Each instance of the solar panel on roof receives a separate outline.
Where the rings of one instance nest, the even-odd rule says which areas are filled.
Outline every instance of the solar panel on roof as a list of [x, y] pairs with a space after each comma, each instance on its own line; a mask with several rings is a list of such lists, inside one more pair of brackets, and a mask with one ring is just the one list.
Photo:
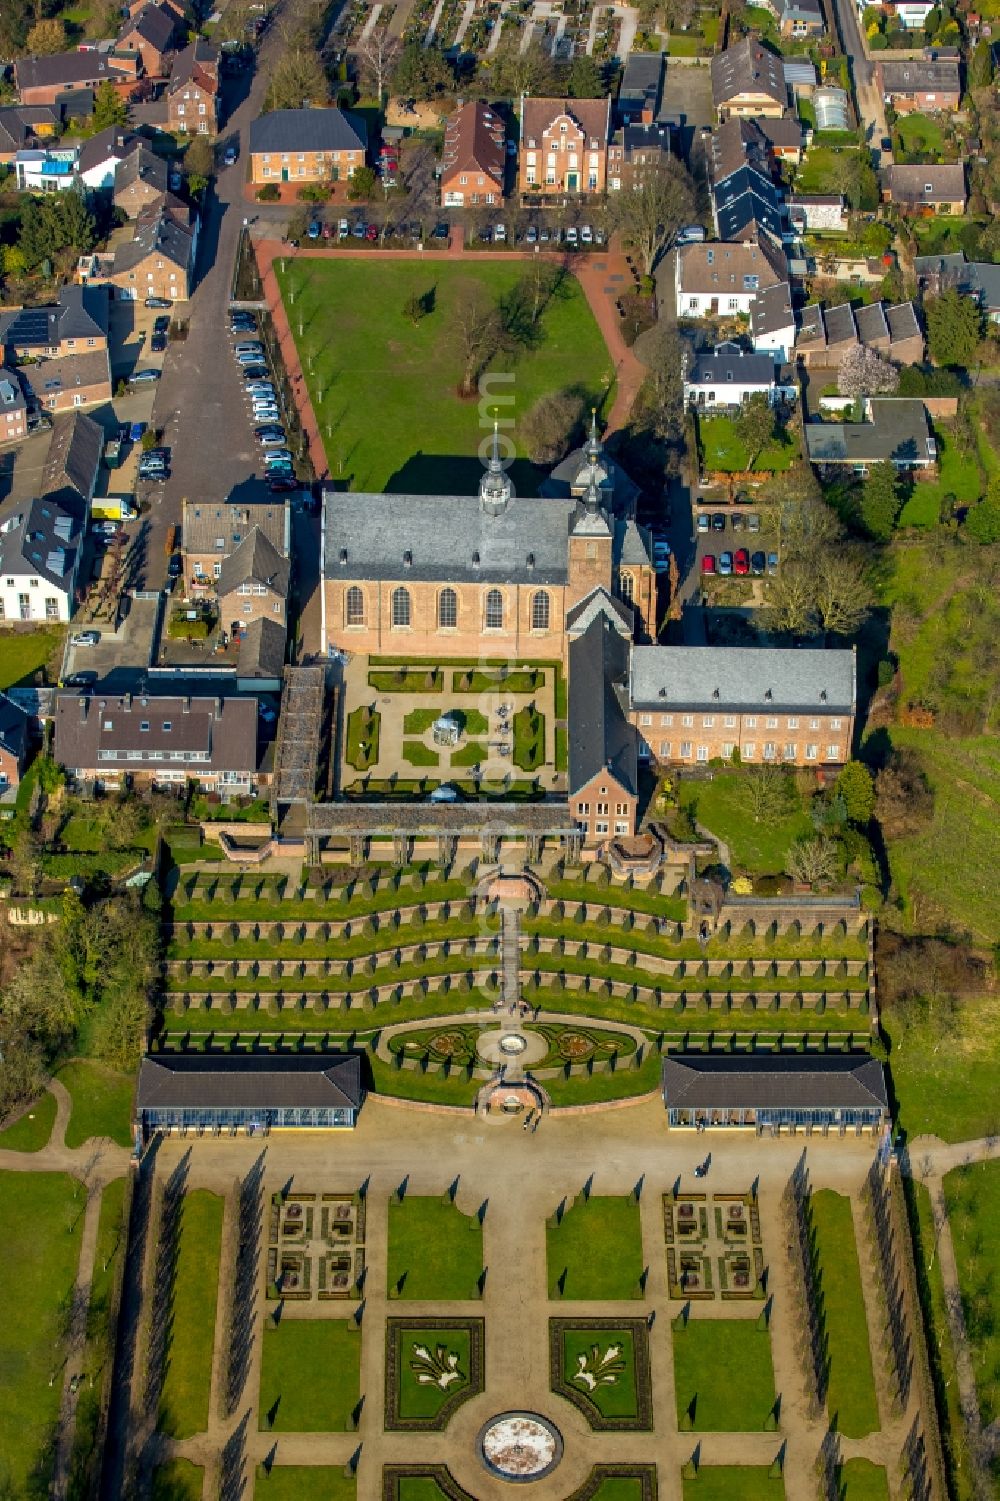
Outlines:
[[49, 317], [47, 310], [41, 309], [23, 309], [17, 316], [10, 330], [8, 337], [14, 343], [22, 342], [26, 343], [47, 342], [48, 335]]

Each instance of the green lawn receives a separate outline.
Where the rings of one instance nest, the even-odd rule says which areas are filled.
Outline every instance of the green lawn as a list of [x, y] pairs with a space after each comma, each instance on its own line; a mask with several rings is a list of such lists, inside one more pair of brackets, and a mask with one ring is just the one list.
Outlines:
[[480, 1297], [479, 1282], [483, 1268], [482, 1227], [477, 1215], [466, 1216], [447, 1198], [406, 1195], [400, 1204], [393, 1195], [389, 1205], [389, 1231], [387, 1283], [390, 1294], [398, 1287], [401, 1298], [433, 1300], [472, 1299]]
[[45, 1494], [52, 1460], [51, 1447], [62, 1394], [63, 1336], [77, 1270], [86, 1194], [83, 1184], [63, 1174], [0, 1172], [0, 1283], [7, 1291], [6, 1312], [0, 1324], [0, 1403], [3, 1459], [10, 1489], [17, 1495]]
[[176, 1459], [157, 1466], [152, 1475], [150, 1494], [151, 1501], [203, 1501], [204, 1468], [184, 1459]]
[[519, 709], [513, 717], [513, 760], [520, 769], [527, 772], [534, 772], [545, 763], [545, 717], [531, 704]]
[[134, 1079], [132, 1075], [123, 1075], [95, 1061], [73, 1060], [63, 1065], [56, 1076], [72, 1096], [72, 1109], [66, 1132], [66, 1145], [71, 1148], [79, 1147], [89, 1138], [108, 1137], [118, 1145], [128, 1148], [133, 1144], [130, 1127]]
[[65, 627], [47, 627], [36, 625], [29, 631], [0, 630], [0, 691], [25, 683], [32, 684], [37, 671], [47, 669], [45, 681], [53, 683], [65, 632]]
[[421, 740], [404, 740], [402, 748], [402, 757], [409, 764], [416, 766], [438, 766], [440, 762], [440, 755], [438, 751], [426, 745]]
[[[602, 1329], [569, 1327], [562, 1331], [564, 1379], [566, 1386], [595, 1407], [604, 1419], [637, 1420], [641, 1417], [638, 1390], [634, 1336], [630, 1328]], [[591, 1391], [586, 1382], [576, 1378], [579, 1372], [588, 1371], [593, 1375], [603, 1370], [615, 1379], [599, 1381]], [[617, 1361], [623, 1364], [621, 1371], [602, 1364], [612, 1347], [618, 1350]]]
[[944, 1288], [933, 1218], [930, 1192], [916, 1177], [908, 1184], [916, 1210], [916, 1226], [913, 1249], [918, 1278], [924, 1290], [921, 1295], [925, 1308], [929, 1313], [928, 1349], [937, 1392], [943, 1399], [942, 1444], [957, 1501], [970, 1501], [972, 1468], [967, 1451], [967, 1437], [962, 1413], [955, 1358], [948, 1322]]
[[167, 1369], [160, 1400], [159, 1429], [172, 1438], [187, 1438], [206, 1429], [208, 1419], [213, 1349], [218, 1292], [218, 1277], [223, 1216], [223, 1199], [205, 1190], [188, 1191], [184, 1200], [172, 1308], [172, 1323], [167, 1356]]
[[939, 426], [935, 430], [939, 459], [939, 476], [933, 481], [915, 483], [900, 515], [899, 525], [927, 529], [938, 526], [941, 518], [941, 504], [945, 495], [953, 495], [958, 505], [970, 505], [979, 498], [983, 490], [983, 482], [976, 454], [963, 454], [950, 434]]
[[[471, 1339], [469, 1328], [421, 1328], [403, 1330], [400, 1335], [400, 1350], [398, 1390], [398, 1415], [404, 1419], [433, 1419], [439, 1414], [443, 1406], [469, 1386]], [[457, 1371], [461, 1379], [449, 1382], [443, 1389], [436, 1380], [420, 1381], [417, 1376], [428, 1374], [423, 1370], [414, 1370], [414, 1347], [418, 1343], [434, 1356], [441, 1349], [445, 1363], [452, 1357], [457, 1357]]]
[[643, 1296], [640, 1281], [644, 1270], [638, 1204], [628, 1197], [591, 1195], [588, 1200], [581, 1192], [563, 1215], [560, 1223], [550, 1222], [546, 1231], [548, 1278], [551, 1297], [581, 1300], [631, 1299]]
[[56, 1101], [51, 1093], [45, 1092], [17, 1121], [0, 1132], [0, 1149], [13, 1151], [34, 1152], [41, 1150], [48, 1142], [56, 1116]]
[[840, 1501], [889, 1501], [889, 1491], [885, 1468], [862, 1458], [854, 1458], [845, 1463], [839, 1468]]
[[953, 1239], [967, 1333], [970, 1343], [983, 1428], [987, 1428], [1000, 1417], [1000, 1330], [996, 1318], [996, 1290], [1000, 1282], [1000, 1163], [993, 1161], [964, 1166], [946, 1175], [944, 1182], [945, 1198]]
[[262, 1465], [256, 1469], [254, 1488], [254, 1501], [356, 1501], [356, 1479], [345, 1476], [343, 1467], [275, 1465], [267, 1472]]
[[819, 1279], [825, 1329], [828, 1342], [829, 1378], [827, 1404], [832, 1424], [848, 1438], [860, 1438], [879, 1429], [879, 1418], [857, 1248], [849, 1199], [830, 1190], [821, 1190], [811, 1196], [816, 1268]]
[[898, 1101], [898, 1122], [909, 1140], [924, 1134], [936, 1135], [947, 1141], [962, 1141], [993, 1133], [1000, 1127], [1000, 1114], [994, 1083], [1000, 1075], [1000, 1002], [990, 995], [963, 1002], [939, 1025], [917, 1021], [904, 1023], [893, 1010], [882, 1015], [883, 1026], [891, 1041], [890, 1064], [894, 1091]]
[[[738, 473], [746, 471], [748, 466], [747, 450], [737, 435], [732, 419], [726, 416], [699, 419], [698, 430], [703, 466], [706, 470]], [[786, 470], [799, 456], [799, 445], [790, 432], [785, 442], [777, 440], [769, 444], [755, 460], [754, 469], [761, 472]]]
[[368, 706], [359, 706], [348, 715], [346, 725], [345, 759], [353, 769], [364, 772], [376, 764], [379, 756], [380, 724], [381, 717], [377, 710], [372, 712]]
[[[482, 469], [477, 454], [483, 434], [479, 403], [457, 397], [463, 362], [455, 341], [455, 311], [467, 287], [481, 285], [491, 300], [510, 291], [528, 270], [523, 263], [382, 262], [374, 258], [274, 262], [327, 452], [331, 473], [357, 490], [389, 490], [434, 493], [473, 493]], [[540, 397], [570, 387], [584, 392], [588, 403], [608, 400], [615, 371], [579, 283], [568, 276], [540, 318], [542, 337], [536, 349], [494, 359], [490, 369], [516, 376], [496, 386], [504, 420], [523, 418]], [[403, 314], [407, 300], [434, 291], [434, 310], [415, 327]], [[515, 464], [513, 477], [529, 494], [531, 468]], [[391, 419], [372, 423], [373, 412], [391, 413]]]
[[943, 133], [939, 124], [931, 118], [919, 113], [899, 114], [893, 132], [898, 135], [904, 152], [927, 153], [939, 154], [943, 150], [944, 142]]
[[313, 1319], [297, 1321], [285, 1319], [276, 1327], [266, 1327], [263, 1334], [259, 1408], [259, 1427], [276, 1432], [350, 1432], [353, 1413], [360, 1398], [360, 1331], [345, 1319]]
[[102, 1455], [99, 1442], [103, 1396], [110, 1378], [113, 1357], [112, 1330], [115, 1292], [127, 1242], [127, 1226], [125, 1222], [126, 1178], [118, 1178], [107, 1184], [102, 1191], [92, 1280], [86, 1322], [86, 1341], [81, 1364], [86, 1380], [79, 1393], [72, 1449], [70, 1495], [77, 1498], [97, 1493]]
[[807, 152], [801, 164], [795, 171], [795, 192], [801, 194], [822, 194], [842, 191], [840, 185], [841, 180], [837, 165], [840, 158], [858, 157], [857, 148], [838, 148], [814, 144]]
[[772, 1476], [769, 1469], [761, 1467], [704, 1465], [699, 1468], [695, 1478], [683, 1477], [682, 1484], [683, 1501], [783, 1501], [785, 1494], [783, 1479], [780, 1475]]
[[681, 784], [681, 801], [688, 806], [695, 806], [697, 821], [729, 846], [733, 869], [754, 875], [783, 873], [787, 850], [795, 840], [813, 833], [811, 821], [801, 807], [792, 779], [788, 778], [788, 805], [790, 810], [786, 816], [756, 821], [748, 808], [743, 777], [737, 772], [717, 772], [711, 781]]
[[776, 1401], [769, 1330], [758, 1328], [757, 1320], [701, 1319], [692, 1317], [683, 1329], [674, 1328], [672, 1336], [677, 1414], [679, 1425], [687, 1416], [694, 1431], [762, 1431]]

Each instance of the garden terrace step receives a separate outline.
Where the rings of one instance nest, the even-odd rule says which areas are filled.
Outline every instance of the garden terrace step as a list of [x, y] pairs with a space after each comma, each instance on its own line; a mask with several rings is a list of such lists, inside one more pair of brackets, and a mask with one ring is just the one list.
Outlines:
[[[290, 987], [286, 990], [265, 991], [261, 990], [178, 991], [171, 994], [171, 1005], [176, 1014], [196, 1010], [207, 1011], [262, 1010], [273, 1004], [275, 1014], [307, 1009], [318, 1010], [334, 1009], [371, 1010], [378, 1005], [392, 1006], [409, 997], [422, 996], [429, 993], [425, 979], [402, 980], [393, 985], [372, 986], [352, 992], [327, 990], [305, 991]], [[473, 987], [498, 986], [497, 970], [484, 969], [472, 972], [471, 981]], [[456, 1002], [462, 1000], [462, 993], [456, 989], [454, 995]]]
[[239, 974], [276, 978], [297, 973], [304, 975], [352, 974], [364, 972], [363, 967], [374, 960], [376, 968], [390, 967], [395, 964], [420, 963], [438, 958], [460, 956], [495, 955], [499, 953], [498, 939], [491, 937], [442, 940], [377, 950], [341, 961], [334, 958], [296, 958], [292, 952], [285, 957], [258, 959], [241, 956], [228, 956], [222, 950], [217, 958], [171, 959], [167, 961], [167, 972], [170, 976]]
[[251, 930], [249, 936], [280, 940], [291, 932], [302, 930], [307, 938], [350, 938], [362, 933], [377, 933], [411, 923], [416, 915], [421, 922], [475, 919], [477, 905], [474, 897], [458, 901], [438, 901], [405, 905], [366, 914], [362, 912], [349, 917], [331, 917], [319, 920], [314, 915], [304, 918], [271, 914], [264, 918], [250, 918], [240, 913], [236, 905], [230, 911], [223, 903], [213, 907], [212, 919], [187, 920], [176, 915], [174, 920], [163, 924], [165, 933], [171, 936], [210, 936], [213, 930], [234, 925]]

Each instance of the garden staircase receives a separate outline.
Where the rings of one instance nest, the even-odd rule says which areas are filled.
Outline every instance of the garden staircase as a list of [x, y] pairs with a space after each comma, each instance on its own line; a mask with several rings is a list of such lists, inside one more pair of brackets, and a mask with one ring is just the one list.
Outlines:
[[515, 1007], [520, 999], [520, 947], [521, 941], [519, 912], [505, 907], [501, 912], [502, 930], [501, 950], [502, 958], [502, 994], [505, 1007], [510, 1008]]

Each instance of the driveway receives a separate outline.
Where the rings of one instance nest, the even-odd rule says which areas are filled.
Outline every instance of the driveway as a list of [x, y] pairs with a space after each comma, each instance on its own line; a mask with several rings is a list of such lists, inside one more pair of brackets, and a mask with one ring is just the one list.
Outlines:
[[874, 64], [867, 58], [862, 39], [857, 11], [854, 0], [833, 0], [842, 47], [850, 60], [858, 120], [866, 124], [866, 138], [872, 145], [875, 170], [892, 163], [891, 153], [881, 153], [878, 143], [889, 134], [885, 116], [884, 101], [877, 85]]

